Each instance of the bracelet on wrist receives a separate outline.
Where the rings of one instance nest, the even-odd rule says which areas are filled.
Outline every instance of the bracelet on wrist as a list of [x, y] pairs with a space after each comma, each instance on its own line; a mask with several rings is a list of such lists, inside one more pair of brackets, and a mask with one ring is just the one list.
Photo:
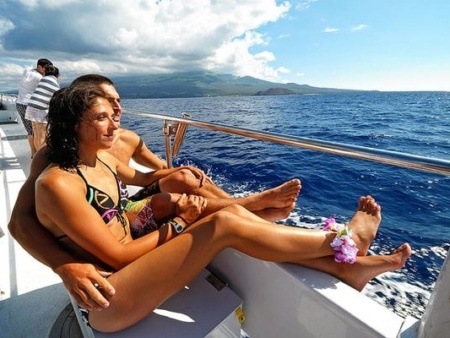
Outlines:
[[346, 263], [353, 264], [356, 260], [358, 249], [352, 237], [352, 232], [350, 228], [349, 230], [348, 224], [337, 224], [334, 218], [330, 217], [324, 221], [324, 230], [335, 232], [336, 236], [330, 244], [330, 245], [335, 252], [334, 255], [335, 261], [339, 263]]
[[173, 219], [178, 218], [184, 223], [184, 226], [188, 226], [190, 224], [181, 216], [178, 215], [174, 217], [175, 218]]
[[168, 221], [168, 224], [171, 226], [174, 233], [179, 234], [183, 232], [185, 228], [185, 226], [184, 226], [175, 220], [173, 219]]

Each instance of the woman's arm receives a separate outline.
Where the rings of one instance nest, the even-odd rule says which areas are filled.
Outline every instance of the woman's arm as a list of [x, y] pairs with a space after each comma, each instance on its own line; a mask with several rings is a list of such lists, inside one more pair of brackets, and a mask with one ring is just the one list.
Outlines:
[[[51, 230], [54, 235], [64, 233], [80, 246], [113, 268], [119, 269], [140, 257], [157, 246], [162, 236], [171, 236], [170, 229], [164, 229], [152, 233], [133, 242], [127, 228], [128, 243], [120, 243], [118, 238], [124, 236], [125, 230], [118, 224], [108, 224], [109, 229], [95, 209], [86, 201], [84, 183], [78, 175], [66, 172], [55, 167], [46, 170], [36, 182], [36, 205], [37, 215], [42, 224]], [[114, 181], [111, 186], [116, 189]], [[114, 219], [110, 222], [118, 222]]]
[[49, 231], [40, 224], [35, 211], [35, 182], [40, 173], [47, 167], [48, 163], [45, 154], [45, 150], [41, 149], [35, 155], [31, 164], [30, 173], [27, 179], [19, 192], [8, 226], [9, 231], [16, 241], [29, 253], [36, 259], [49, 267], [59, 275], [68, 290], [77, 301], [79, 305], [89, 309], [100, 306], [106, 307], [110, 304], [97, 289], [93, 287], [94, 282], [101, 285], [103, 290], [110, 296], [114, 294], [114, 289], [92, 264], [79, 261], [59, 246], [58, 243]]

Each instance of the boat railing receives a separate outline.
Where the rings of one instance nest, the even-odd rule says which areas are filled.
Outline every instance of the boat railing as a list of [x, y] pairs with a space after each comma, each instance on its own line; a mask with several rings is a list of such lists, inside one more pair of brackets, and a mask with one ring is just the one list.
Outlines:
[[189, 115], [184, 114], [182, 118], [156, 114], [133, 112], [129, 112], [135, 115], [162, 120], [164, 125], [163, 128], [165, 138], [167, 166], [172, 167], [172, 158], [177, 155], [181, 147], [188, 126], [192, 126], [201, 128], [270, 142], [285, 145], [342, 156], [377, 162], [400, 167], [444, 175], [450, 175], [450, 161], [440, 159], [393, 151], [372, 148], [329, 141], [279, 134], [268, 132], [258, 131], [250, 129], [205, 122], [191, 119]]
[[[204, 129], [237, 135], [245, 137], [294, 147], [364, 160], [432, 173], [450, 175], [450, 161], [404, 153], [347, 144], [300, 137], [291, 136], [259, 131], [238, 127], [232, 127], [224, 125], [193, 120], [186, 114], [181, 118], [156, 114], [129, 112], [134, 115], [138, 115], [147, 118], [159, 119], [163, 121], [163, 130], [165, 139], [167, 166], [172, 168], [172, 160], [179, 152], [188, 126], [198, 127]], [[406, 333], [406, 336], [420, 338], [445, 336], [450, 328], [450, 324], [448, 320], [450, 316], [450, 309], [447, 304], [450, 296], [450, 249], [437, 280], [428, 305], [423, 316], [412, 325], [414, 333]]]

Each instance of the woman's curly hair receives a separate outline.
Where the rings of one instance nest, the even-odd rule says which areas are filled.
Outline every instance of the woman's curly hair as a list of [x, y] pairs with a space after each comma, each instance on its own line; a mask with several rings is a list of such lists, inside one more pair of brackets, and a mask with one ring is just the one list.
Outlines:
[[47, 149], [47, 155], [50, 162], [58, 165], [65, 170], [76, 168], [79, 163], [79, 156], [78, 152], [79, 148], [78, 128], [86, 113], [95, 104], [98, 97], [107, 97], [99, 85], [85, 84], [81, 83], [76, 85], [61, 89], [55, 92], [49, 104], [48, 121], [48, 132], [46, 137]]

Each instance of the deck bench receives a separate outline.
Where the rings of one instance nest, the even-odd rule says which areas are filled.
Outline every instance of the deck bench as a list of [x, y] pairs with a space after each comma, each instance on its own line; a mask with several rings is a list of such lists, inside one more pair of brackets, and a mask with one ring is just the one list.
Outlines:
[[[211, 338], [241, 338], [241, 324], [243, 319], [242, 300], [222, 282], [205, 268], [189, 285], [170, 298], [151, 314], [136, 324], [126, 329], [116, 333], [102, 333], [91, 329], [81, 320], [79, 311], [75, 311], [84, 338], [137, 338], [141, 337], [152, 338], [173, 338], [177, 337], [190, 338], [206, 337]], [[77, 306], [72, 298], [72, 304], [75, 310]]]

